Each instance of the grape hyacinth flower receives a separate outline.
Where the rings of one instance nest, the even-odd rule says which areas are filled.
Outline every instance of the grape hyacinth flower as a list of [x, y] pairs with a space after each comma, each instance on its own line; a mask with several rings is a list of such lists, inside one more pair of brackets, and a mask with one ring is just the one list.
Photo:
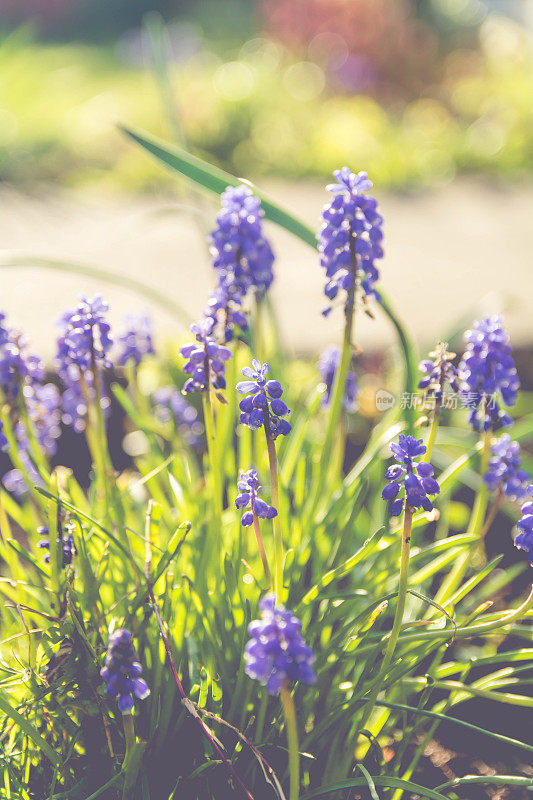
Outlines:
[[[70, 534], [64, 535], [58, 533], [57, 540], [57, 545], [62, 551], [62, 567], [64, 568], [72, 563], [73, 558], [77, 553], [73, 536]], [[37, 533], [41, 536], [45, 537], [38, 542], [37, 546], [50, 551], [49, 528], [45, 526], [42, 526], [37, 529]], [[50, 554], [48, 551], [44, 557], [44, 563], [50, 563]]]
[[[60, 424], [61, 412], [61, 398], [58, 388], [52, 383], [42, 384], [38, 382], [24, 386], [23, 395], [29, 417], [34, 427], [38, 442], [49, 457], [54, 455], [57, 451], [57, 441], [61, 432]], [[27, 436], [24, 424], [19, 420], [15, 427], [15, 432], [21, 448], [28, 449], [28, 444]]]
[[151, 693], [145, 681], [141, 678], [142, 670], [141, 664], [137, 661], [131, 633], [125, 629], [118, 629], [110, 636], [105, 661], [105, 666], [101, 669], [100, 674], [106, 684], [106, 695], [117, 698], [119, 710], [124, 714], [130, 714], [134, 704], [134, 698], [144, 699]]
[[[428, 463], [414, 461], [426, 452], [426, 448], [420, 440], [411, 435], [400, 434], [398, 444], [393, 443], [389, 446], [398, 463], [388, 468], [384, 476], [389, 482], [382, 492], [382, 499], [392, 501], [389, 510], [390, 515], [395, 517], [399, 515], [404, 508], [422, 508], [428, 512], [433, 510], [433, 505], [429, 497], [440, 492], [439, 484], [433, 476], [433, 467]], [[402, 487], [404, 491], [404, 497], [398, 497]]]
[[0, 419], [0, 452], [4, 452], [8, 450], [8, 442], [7, 438], [3, 432], [3, 423]]
[[109, 366], [108, 356], [113, 343], [110, 333], [110, 327], [104, 314], [108, 311], [108, 305], [100, 295], [96, 295], [92, 300], [81, 294], [79, 303], [75, 309], [64, 313], [59, 323], [62, 331], [58, 341], [58, 357], [59, 366], [62, 371], [71, 364], [77, 365], [82, 372], [91, 369], [95, 362], [102, 366]]
[[509, 498], [516, 501], [524, 501], [531, 479], [528, 472], [521, 468], [520, 446], [517, 441], [512, 441], [509, 434], [504, 434], [491, 445], [492, 456], [487, 473], [484, 476], [484, 481], [493, 492], [499, 489]]
[[211, 386], [215, 391], [226, 387], [224, 362], [231, 358], [232, 354], [231, 350], [223, 345], [219, 345], [212, 336], [213, 321], [211, 319], [194, 323], [190, 329], [196, 338], [196, 342], [183, 345], [178, 353], [187, 360], [183, 368], [184, 372], [191, 375], [184, 385], [183, 391], [184, 395], [195, 391], [206, 391]]
[[[63, 407], [63, 420], [65, 424], [71, 426], [78, 432], [85, 429], [88, 411], [88, 401], [97, 403], [104, 412], [109, 409], [110, 401], [103, 391], [100, 379], [100, 371], [110, 366], [108, 357], [113, 343], [110, 332], [110, 327], [105, 317], [108, 307], [100, 295], [96, 295], [92, 300], [82, 295], [78, 306], [73, 310], [65, 312], [59, 321], [60, 331], [56, 360], [58, 371], [65, 388], [62, 399]], [[99, 383], [98, 396], [95, 381]]]
[[465, 333], [466, 349], [458, 369], [460, 388], [464, 404], [470, 408], [469, 423], [475, 431], [487, 431], [499, 426], [509, 427], [513, 424], [512, 419], [507, 412], [500, 407], [500, 398], [505, 406], [514, 406], [520, 384], [512, 354], [509, 337], [502, 324], [502, 318], [498, 316], [486, 317], [474, 323], [473, 327]]
[[22, 500], [28, 492], [30, 488], [29, 482], [33, 486], [39, 486], [44, 487], [44, 482], [40, 475], [35, 468], [28, 453], [24, 448], [19, 451], [19, 460], [24, 468], [24, 472], [18, 468], [14, 468], [10, 470], [2, 477], [2, 481], [7, 491], [14, 495], [18, 500]]
[[27, 384], [44, 380], [44, 371], [42, 363], [39, 357], [29, 352], [27, 341], [21, 332], [13, 328], [6, 327], [2, 324], [6, 316], [2, 314], [0, 318], [0, 391], [8, 401], [12, 402], [16, 400], [22, 387]]
[[[324, 350], [321, 354], [318, 366], [321, 378], [326, 387], [322, 401], [323, 406], [329, 406], [336, 373], [339, 366], [341, 355], [337, 347], [332, 347]], [[357, 401], [358, 388], [356, 375], [353, 370], [349, 370], [347, 377], [343, 399], [343, 406], [347, 412], [355, 412], [358, 406]]]
[[236, 187], [229, 186], [221, 196], [222, 207], [216, 218], [216, 227], [211, 233], [211, 253], [213, 257], [213, 264], [219, 275], [219, 285], [229, 291], [234, 298], [243, 298], [249, 290], [253, 290], [260, 296], [267, 291], [273, 280], [272, 268], [274, 257], [271, 247], [263, 232], [262, 220], [264, 213], [260, 201], [248, 186], [240, 185]]
[[168, 423], [173, 421], [178, 433], [185, 443], [195, 448], [202, 445], [201, 437], [204, 429], [198, 418], [198, 413], [195, 407], [188, 403], [176, 387], [171, 385], [156, 389], [152, 395], [155, 414], [162, 423]]
[[276, 695], [289, 683], [298, 681], [308, 684], [316, 683], [316, 675], [312, 666], [315, 658], [311, 649], [304, 641], [301, 634], [301, 623], [295, 615], [281, 605], [276, 605], [275, 595], [271, 593], [264, 596], [260, 601], [261, 619], [251, 622], [247, 629], [251, 638], [245, 648], [245, 671], [248, 676], [264, 685], [270, 695]]
[[206, 319], [212, 320], [212, 330], [217, 339], [226, 343], [232, 341], [235, 335], [235, 327], [243, 331], [248, 331], [248, 321], [242, 307], [242, 299], [240, 295], [221, 282], [214, 291], [208, 300], [208, 304], [204, 312]]
[[[528, 554], [528, 559], [531, 566], [533, 566], [533, 501], [529, 500], [521, 506], [521, 511], [522, 515], [516, 526], [519, 532], [514, 539], [514, 544], [517, 549], [525, 550]], [[526, 492], [529, 496], [533, 496], [533, 484], [529, 484]]]
[[419, 369], [424, 374], [418, 385], [418, 389], [423, 389], [427, 397], [432, 396], [435, 398], [436, 405], [441, 406], [446, 385], [450, 387], [453, 392], [458, 392], [459, 388], [457, 370], [452, 362], [456, 354], [448, 350], [448, 344], [445, 342], [439, 342], [434, 351], [429, 353], [429, 358], [422, 361], [419, 365]]
[[151, 318], [148, 314], [141, 314], [139, 315], [128, 315], [124, 320], [126, 327], [124, 331], [119, 335], [118, 340], [119, 351], [117, 357], [117, 364], [124, 367], [129, 361], [137, 367], [146, 356], [155, 354], [153, 343], [153, 326]]
[[[359, 287], [364, 297], [369, 296], [379, 297], [374, 286], [380, 276], [374, 262], [383, 256], [382, 244], [383, 234], [382, 229], [383, 219], [377, 210], [377, 201], [366, 193], [372, 186], [366, 172], [352, 173], [347, 166], [333, 172], [336, 182], [327, 186], [327, 190], [333, 195], [333, 199], [324, 206], [321, 217], [323, 221], [318, 234], [318, 248], [321, 255], [320, 264], [325, 269], [327, 281], [324, 291], [329, 300], [335, 300], [340, 289], [348, 292], [347, 303], [353, 305], [353, 293]], [[326, 316], [331, 308], [323, 312]]]
[[240, 492], [235, 501], [235, 506], [241, 510], [249, 507], [252, 509], [244, 512], [241, 519], [242, 526], [248, 527], [254, 523], [254, 515], [259, 518], [266, 519], [271, 519], [277, 515], [277, 510], [258, 497], [261, 487], [259, 483], [257, 471], [251, 468], [250, 470], [241, 472], [240, 479], [237, 485]]
[[269, 427], [268, 433], [274, 439], [281, 435], [286, 435], [291, 432], [292, 427], [288, 421], [281, 418], [291, 413], [286, 404], [280, 399], [283, 392], [280, 382], [276, 380], [266, 380], [269, 369], [269, 363], [262, 364], [258, 359], [252, 359], [252, 368], [248, 367], [243, 368], [242, 373], [248, 380], [242, 381], [237, 384], [236, 388], [239, 393], [248, 395], [240, 401], [239, 406], [241, 411], [240, 422], [254, 430], [261, 428], [267, 420]]

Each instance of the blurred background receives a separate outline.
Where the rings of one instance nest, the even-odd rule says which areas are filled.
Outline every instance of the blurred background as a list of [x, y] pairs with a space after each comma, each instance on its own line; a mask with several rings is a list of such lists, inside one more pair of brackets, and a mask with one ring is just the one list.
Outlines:
[[[458, 322], [486, 311], [505, 310], [513, 340], [528, 344], [532, 337], [529, 306], [533, 285], [530, 255], [533, 250], [533, 0], [115, 0], [0, 0], [0, 245], [1, 249], [90, 263], [147, 280], [172, 294], [194, 317], [201, 312], [212, 275], [204, 239], [216, 209], [151, 161], [117, 130], [117, 120], [136, 125], [168, 140], [180, 141], [197, 154], [259, 184], [316, 227], [331, 170], [343, 165], [369, 171], [386, 218], [386, 253], [381, 283], [423, 346]], [[1, 270], [2, 305], [45, 354], [53, 352], [54, 320], [81, 290], [105, 292], [116, 316], [139, 306], [140, 299], [80, 278], [28, 269]], [[295, 348], [308, 353], [336, 338], [340, 319], [321, 320], [323, 278], [312, 251], [269, 228], [279, 259], [275, 294], [283, 330]], [[391, 339], [384, 320], [361, 325], [361, 343], [384, 344]], [[160, 317], [160, 330], [176, 332], [176, 320]], [[168, 82], [161, 75], [161, 60], [168, 65]]]

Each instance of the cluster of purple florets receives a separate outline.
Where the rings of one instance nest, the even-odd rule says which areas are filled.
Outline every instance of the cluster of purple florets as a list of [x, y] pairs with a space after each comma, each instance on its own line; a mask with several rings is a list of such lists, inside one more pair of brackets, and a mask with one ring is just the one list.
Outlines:
[[[323, 406], [329, 406], [330, 400], [335, 378], [339, 365], [341, 356], [339, 349], [335, 347], [331, 347], [322, 352], [318, 363], [318, 367], [321, 378], [326, 387], [322, 401]], [[343, 405], [346, 411], [353, 412], [357, 409], [357, 400], [358, 388], [357, 379], [354, 371], [350, 369], [347, 375], [343, 398]]]
[[26, 339], [21, 332], [5, 324], [5, 315], [0, 313], [0, 391], [8, 401], [12, 402], [16, 400], [21, 390], [25, 384], [44, 380], [44, 371], [42, 363], [39, 357], [29, 352]]
[[63, 422], [79, 432], [85, 429], [88, 411], [87, 401], [91, 400], [99, 403], [104, 411], [108, 410], [110, 403], [109, 399], [104, 393], [100, 382], [100, 396], [96, 398], [95, 373], [101, 378], [101, 370], [110, 366], [109, 355], [113, 343], [110, 332], [110, 327], [105, 316], [109, 305], [97, 294], [92, 300], [82, 295], [75, 310], [65, 312], [59, 322], [61, 332], [57, 343], [58, 347], [56, 359], [59, 374], [65, 387], [63, 395]]
[[[440, 490], [439, 485], [433, 475], [433, 467], [427, 462], [419, 462], [415, 460], [426, 453], [426, 448], [420, 440], [411, 435], [400, 434], [398, 444], [394, 443], [389, 447], [398, 463], [388, 468], [384, 476], [389, 482], [382, 492], [382, 499], [392, 501], [389, 510], [391, 516], [398, 516], [404, 508], [409, 507], [414, 509], [421, 508], [428, 512], [433, 510], [433, 505], [429, 497], [438, 494]], [[400, 489], [404, 489], [404, 497], [398, 497]]]
[[92, 300], [82, 295], [76, 308], [72, 311], [65, 312], [60, 320], [61, 334], [58, 340], [58, 349], [57, 358], [60, 371], [64, 372], [71, 364], [77, 365], [82, 372], [91, 369], [95, 363], [101, 366], [109, 366], [108, 358], [113, 342], [110, 333], [110, 327], [105, 316], [108, 310], [108, 305], [101, 296], [96, 294]]
[[259, 603], [261, 618], [250, 623], [247, 630], [251, 638], [245, 649], [246, 674], [264, 685], [270, 695], [277, 695], [283, 687], [297, 681], [308, 684], [312, 684], [317, 680], [313, 665], [315, 659], [312, 650], [304, 641], [301, 634], [301, 623], [296, 616], [281, 605], [276, 605], [275, 594], [267, 594]]
[[105, 666], [101, 669], [100, 674], [106, 684], [106, 694], [117, 699], [118, 708], [124, 714], [130, 714], [134, 704], [134, 698], [145, 699], [150, 693], [148, 686], [142, 678], [142, 666], [136, 659], [136, 655], [131, 632], [125, 629], [118, 629], [110, 636], [105, 661]]
[[261, 297], [271, 285], [273, 278], [272, 268], [274, 257], [271, 246], [263, 233], [262, 220], [264, 213], [259, 200], [248, 186], [240, 185], [236, 187], [228, 187], [221, 197], [222, 207], [216, 218], [216, 227], [211, 233], [211, 252], [218, 279], [216, 288], [205, 311], [206, 316], [213, 319], [215, 327], [222, 326], [224, 340], [229, 341], [233, 338], [235, 326], [243, 330], [247, 330], [247, 321], [242, 306], [244, 300], [251, 291]]
[[8, 440], [4, 433], [3, 432], [3, 423], [4, 422], [0, 421], [0, 452], [2, 452], [8, 449]]
[[448, 344], [444, 342], [439, 342], [435, 350], [429, 353], [429, 358], [421, 362], [419, 366], [420, 371], [424, 374], [418, 385], [420, 389], [424, 390], [426, 396], [431, 396], [435, 398], [435, 402], [439, 405], [442, 403], [443, 395], [447, 384], [453, 392], [458, 392], [459, 388], [457, 370], [453, 363], [456, 354], [448, 350]]
[[292, 430], [289, 422], [283, 418], [291, 412], [284, 401], [280, 399], [283, 392], [280, 382], [276, 380], [266, 380], [270, 368], [268, 363], [263, 364], [257, 359], [252, 359], [252, 367], [243, 368], [242, 373], [248, 380], [242, 381], [237, 384], [236, 388], [239, 393], [248, 395], [240, 401], [239, 406], [241, 411], [240, 422], [253, 430], [257, 430], [266, 424], [268, 427], [267, 434], [275, 438], [280, 435], [287, 435]]
[[241, 518], [241, 522], [243, 526], [247, 527], [253, 524], [254, 520], [254, 515], [260, 518], [267, 519], [271, 519], [277, 515], [277, 510], [257, 496], [261, 489], [259, 482], [258, 475], [256, 469], [251, 469], [246, 472], [242, 471], [237, 485], [240, 492], [235, 501], [235, 506], [240, 510], [249, 508], [251, 509], [244, 512]]
[[500, 407], [500, 402], [507, 406], [511, 406], [515, 404], [520, 383], [512, 354], [508, 335], [503, 327], [500, 315], [485, 318], [474, 323], [473, 327], [465, 333], [466, 349], [458, 369], [460, 388], [464, 403], [470, 408], [469, 422], [475, 431], [487, 431], [500, 426], [512, 426], [512, 419], [508, 413]]
[[[72, 534], [66, 534], [58, 533], [57, 540], [57, 547], [62, 550], [62, 567], [64, 568], [72, 563], [73, 558], [76, 554], [75, 542]], [[36, 545], [40, 548], [50, 551], [49, 528], [44, 526], [37, 528], [37, 533], [45, 538], [41, 539]], [[44, 556], [45, 563], [50, 563], [50, 554], [48, 551]]]
[[146, 314], [140, 315], [130, 315], [125, 318], [125, 329], [119, 336], [117, 342], [118, 346], [117, 363], [120, 366], [125, 366], [128, 362], [138, 366], [146, 356], [155, 354], [153, 342], [153, 325], [150, 316]]
[[[383, 234], [382, 229], [383, 219], [377, 210], [377, 201], [372, 197], [365, 194], [372, 186], [366, 172], [352, 173], [347, 166], [333, 173], [337, 182], [327, 186], [328, 191], [333, 195], [333, 199], [325, 206], [322, 212], [323, 222], [318, 235], [318, 246], [321, 256], [320, 262], [326, 273], [325, 293], [329, 300], [334, 300], [340, 290], [349, 291], [354, 288], [360, 288], [363, 294], [369, 296], [377, 296], [374, 286], [380, 276], [374, 262], [383, 256], [382, 244]], [[329, 309], [322, 313], [329, 313]]]
[[194, 406], [187, 402], [179, 390], [173, 384], [156, 389], [152, 395], [152, 400], [156, 416], [163, 423], [173, 422], [180, 437], [189, 446], [196, 448], [201, 447], [201, 438], [204, 428], [198, 417], [198, 412]]
[[216, 390], [224, 389], [226, 385], [224, 364], [232, 355], [231, 350], [223, 345], [218, 344], [212, 336], [213, 322], [209, 319], [204, 321], [194, 323], [190, 329], [196, 338], [196, 342], [183, 345], [180, 349], [180, 355], [187, 360], [183, 368], [184, 372], [190, 375], [183, 388], [184, 395], [196, 391], [203, 391], [208, 390], [210, 386]]
[[[521, 506], [521, 518], [517, 523], [518, 534], [515, 536], [514, 545], [518, 548], [527, 552], [530, 565], [533, 566], [533, 501], [529, 500]], [[529, 484], [526, 494], [533, 498], [533, 484]]]
[[483, 479], [492, 491], [500, 489], [509, 499], [520, 502], [524, 500], [531, 480], [529, 473], [521, 467], [522, 461], [520, 454], [520, 446], [517, 441], [512, 441], [509, 434], [504, 434], [498, 439], [494, 441], [491, 447], [492, 453], [488, 470]]

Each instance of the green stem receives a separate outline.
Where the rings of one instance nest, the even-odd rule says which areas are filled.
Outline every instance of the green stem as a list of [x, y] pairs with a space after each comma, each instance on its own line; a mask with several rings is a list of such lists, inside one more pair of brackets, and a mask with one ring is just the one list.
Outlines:
[[209, 388], [207, 388], [202, 394], [205, 427], [209, 458], [212, 487], [215, 525], [220, 525], [222, 514], [222, 492], [220, 482], [220, 477], [214, 419]]
[[300, 781], [299, 768], [299, 756], [298, 733], [296, 715], [293, 699], [291, 694], [286, 685], [281, 688], [281, 696], [287, 733], [289, 756], [290, 796], [290, 800], [298, 800], [299, 796], [299, 785]]
[[479, 535], [482, 530], [488, 501], [488, 487], [486, 483], [483, 479], [487, 471], [490, 454], [490, 432], [484, 432], [482, 439], [483, 446], [482, 448], [480, 464], [480, 476], [481, 482], [476, 497], [467, 533], [471, 535]]
[[382, 687], [386, 674], [391, 663], [402, 626], [406, 602], [408, 583], [411, 534], [413, 510], [410, 506], [406, 506], [404, 513], [404, 521], [402, 535], [400, 569], [398, 596], [393, 626], [387, 644], [381, 667], [373, 688], [370, 693], [359, 724], [359, 728], [363, 728], [370, 716]]
[[312, 486], [310, 512], [306, 522], [310, 521], [314, 514], [318, 503], [320, 491], [328, 479], [328, 474], [331, 470], [330, 459], [341, 413], [347, 378], [351, 362], [353, 347], [352, 343], [355, 308], [357, 256], [355, 250], [355, 238], [350, 236], [350, 248], [352, 257], [351, 268], [353, 275], [353, 282], [347, 293], [345, 309], [345, 323], [343, 341], [340, 361], [334, 379], [330, 404], [328, 422], [323, 446], [320, 453], [320, 460]]
[[275, 443], [271, 433], [268, 409], [263, 409], [264, 426], [268, 453], [271, 485], [271, 497], [272, 503], [278, 512], [277, 516], [273, 518], [274, 544], [274, 557], [275, 561], [274, 578], [274, 591], [278, 600], [282, 603], [283, 585], [283, 543], [280, 522], [279, 491], [278, 468]]
[[136, 784], [143, 754], [146, 746], [145, 742], [137, 741], [135, 731], [134, 723], [132, 714], [125, 713], [122, 715], [126, 746], [126, 750], [122, 770], [125, 774], [122, 796], [122, 800], [131, 800], [134, 794], [134, 788]]
[[271, 574], [266, 553], [262, 536], [258, 517], [254, 514], [253, 524], [259, 553], [262, 561], [267, 585], [267, 589], [271, 589], [272, 581]]
[[126, 746], [125, 763], [134, 745], [136, 740], [134, 723], [133, 721], [133, 717], [131, 713], [122, 714], [123, 726], [125, 738]]
[[434, 409], [432, 421], [426, 446], [426, 452], [422, 460], [429, 463], [430, 461], [438, 430], [441, 406], [437, 404]]

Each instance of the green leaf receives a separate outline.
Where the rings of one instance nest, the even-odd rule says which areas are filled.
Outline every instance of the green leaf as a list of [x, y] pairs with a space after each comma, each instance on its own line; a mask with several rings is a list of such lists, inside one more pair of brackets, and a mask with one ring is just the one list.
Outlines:
[[2, 693], [0, 693], [0, 709], [17, 724], [24, 733], [31, 739], [38, 749], [44, 753], [54, 766], [59, 766], [61, 762], [60, 756], [29, 722], [26, 718], [13, 708]]
[[440, 790], [477, 784], [501, 785], [507, 788], [514, 786], [520, 786], [533, 788], [533, 778], [515, 776], [495, 775], [493, 776], [466, 776], [452, 780], [437, 787]]
[[29, 254], [23, 254], [4, 252], [0, 257], [0, 268], [14, 268], [18, 271], [24, 268], [37, 269], [80, 275], [91, 278], [98, 282], [115, 286], [119, 288], [128, 290], [155, 303], [166, 310], [171, 316], [176, 316], [184, 325], [189, 325], [193, 320], [188, 312], [166, 294], [159, 292], [150, 285], [124, 274], [115, 273], [110, 269], [105, 269], [85, 264], [48, 258], [43, 258]]
[[[394, 777], [379, 776], [371, 778], [376, 786], [380, 786], [392, 788], [397, 788], [414, 793], [431, 800], [448, 800], [446, 797], [437, 791], [429, 789], [414, 783]], [[313, 798], [321, 797], [329, 793], [349, 788], [364, 787], [368, 787], [367, 780], [363, 778], [347, 780], [326, 786], [320, 787], [302, 796], [300, 800], [310, 800]]]

